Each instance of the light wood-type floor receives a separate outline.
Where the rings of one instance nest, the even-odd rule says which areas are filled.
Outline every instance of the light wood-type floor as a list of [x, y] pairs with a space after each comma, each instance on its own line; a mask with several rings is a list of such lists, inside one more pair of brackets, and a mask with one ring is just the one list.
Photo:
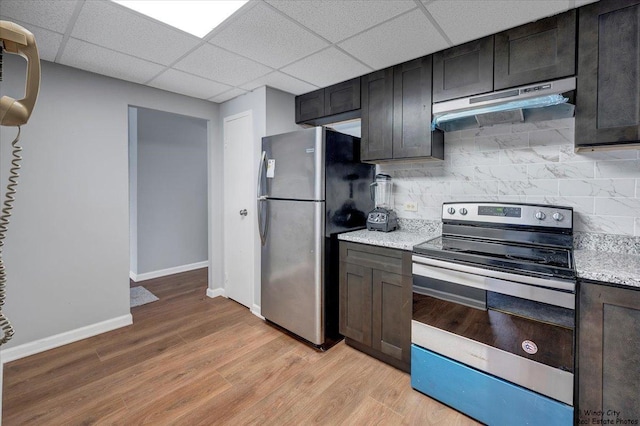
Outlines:
[[5, 365], [3, 397], [3, 425], [150, 424], [212, 425], [217, 424], [241, 425], [248, 424], [262, 425], [347, 424], [351, 425], [400, 424], [427, 425], [477, 424], [465, 416], [413, 390], [409, 375], [349, 347], [342, 342], [324, 353], [319, 353], [266, 324], [241, 305], [222, 297], [211, 299], [206, 296], [206, 269], [146, 281], [141, 283], [159, 297], [159, 301], [132, 309], [133, 325], [16, 361]]

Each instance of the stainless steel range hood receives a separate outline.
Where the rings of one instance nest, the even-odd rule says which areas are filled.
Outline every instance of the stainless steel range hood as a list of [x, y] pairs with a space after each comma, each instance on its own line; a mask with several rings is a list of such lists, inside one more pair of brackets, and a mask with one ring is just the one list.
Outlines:
[[576, 88], [576, 80], [574, 76], [569, 78], [508, 89], [466, 98], [457, 99], [433, 104], [433, 114], [432, 129], [437, 128], [446, 131], [453, 131], [482, 126], [504, 123], [541, 121], [569, 117], [573, 117], [575, 106], [569, 103], [569, 97], [564, 96]]

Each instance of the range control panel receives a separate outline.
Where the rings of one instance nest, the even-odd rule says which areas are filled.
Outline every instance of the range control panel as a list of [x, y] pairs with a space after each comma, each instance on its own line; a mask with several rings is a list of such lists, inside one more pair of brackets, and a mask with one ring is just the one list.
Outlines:
[[564, 207], [549, 205], [521, 204], [509, 204], [494, 202], [460, 202], [458, 203], [443, 203], [442, 216], [443, 221], [448, 220], [522, 225], [572, 229], [573, 225], [573, 209], [569, 207]]

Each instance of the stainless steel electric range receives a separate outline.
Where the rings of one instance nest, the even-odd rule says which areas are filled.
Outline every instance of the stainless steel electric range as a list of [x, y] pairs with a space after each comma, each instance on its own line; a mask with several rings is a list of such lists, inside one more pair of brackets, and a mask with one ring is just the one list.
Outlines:
[[573, 424], [575, 313], [576, 280], [573, 258], [573, 212], [571, 208], [547, 205], [463, 202], [442, 204], [443, 235], [413, 248], [412, 387], [488, 424], [543, 424]]

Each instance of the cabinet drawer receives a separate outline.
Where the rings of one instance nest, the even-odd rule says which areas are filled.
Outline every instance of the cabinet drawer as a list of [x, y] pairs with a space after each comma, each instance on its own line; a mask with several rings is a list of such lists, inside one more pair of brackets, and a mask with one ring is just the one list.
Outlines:
[[340, 261], [349, 263], [402, 275], [411, 275], [411, 253], [401, 250], [356, 243], [346, 242], [340, 242]]

